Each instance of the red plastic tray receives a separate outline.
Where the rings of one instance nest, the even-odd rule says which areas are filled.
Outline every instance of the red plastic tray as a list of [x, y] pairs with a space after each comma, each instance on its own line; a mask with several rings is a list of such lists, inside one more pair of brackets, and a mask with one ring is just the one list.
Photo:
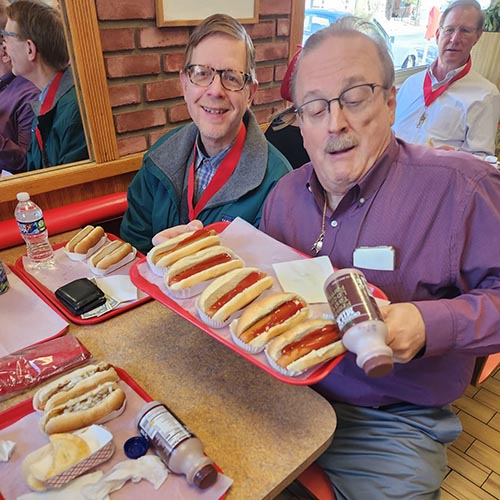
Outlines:
[[[246, 352], [233, 342], [227, 326], [220, 329], [212, 329], [201, 321], [192, 307], [183, 307], [181, 298], [177, 301], [169, 296], [162, 288], [162, 278], [157, 276], [153, 278], [155, 282], [148, 280], [144, 274], [154, 276], [148, 267], [145, 257], [133, 264], [130, 270], [130, 276], [133, 283], [139, 288], [196, 326], [274, 377], [286, 383], [298, 385], [309, 385], [317, 383], [324, 378], [338, 365], [345, 355], [345, 353], [317, 367], [309, 370], [298, 376], [292, 377], [286, 376], [278, 372], [270, 366], [264, 352], [253, 354]], [[220, 233], [227, 227], [229, 223], [216, 223], [208, 226]], [[384, 293], [372, 284], [374, 296], [383, 299], [387, 299]], [[259, 267], [259, 263], [246, 261], [246, 265]], [[301, 252], [294, 250], [297, 255], [304, 256]]]
[[[65, 317], [74, 323], [83, 325], [99, 323], [144, 303], [152, 299], [149, 295], [134, 301], [130, 302], [122, 306], [112, 310], [101, 316], [87, 319], [83, 319], [79, 316], [75, 316], [58, 301], [54, 293], [23, 267], [23, 255], [16, 260], [15, 267], [16, 274], [24, 280], [32, 289]], [[67, 242], [63, 242], [53, 246], [54, 250], [64, 247]], [[112, 241], [120, 238], [107, 232], [108, 239]], [[143, 257], [143, 253], [137, 252], [136, 261]], [[116, 274], [120, 274], [120, 268], [115, 271], [108, 274], [110, 276]], [[71, 265], [72, 260], [68, 259], [68, 265]]]
[[[32, 397], [0, 413], [0, 430], [5, 429], [16, 423], [22, 418], [34, 412], [32, 404]], [[146, 402], [152, 401], [151, 396], [124, 370], [118, 367], [115, 367], [120, 379], [135, 393]], [[121, 498], [126, 497], [137, 498], [137, 488], [129, 495], [127, 491], [129, 489], [126, 485], [123, 490], [115, 494]], [[168, 498], [169, 477], [158, 491], [162, 498]], [[126, 409], [124, 414], [109, 422], [106, 427], [114, 433], [114, 430], [110, 428], [115, 421], [122, 420], [122, 422], [118, 427], [123, 426], [123, 419], [127, 416]], [[115, 455], [119, 454], [121, 446], [120, 438], [115, 440], [116, 451]], [[3, 466], [1, 473], [8, 474], [10, 462], [6, 462]], [[148, 483], [147, 489], [142, 493], [151, 493], [153, 487]], [[36, 427], [33, 429], [25, 429], [28, 433], [32, 432], [41, 433]], [[0, 484], [0, 500], [7, 500], [2, 494], [2, 484]], [[176, 480], [185, 481], [180, 475]], [[221, 469], [215, 464], [214, 464], [218, 471], [222, 473]], [[220, 497], [220, 500], [225, 499], [225, 494]], [[122, 428], [120, 437], [124, 437]], [[17, 471], [9, 471], [13, 474], [17, 474]], [[125, 455], [122, 460], [126, 460]]]

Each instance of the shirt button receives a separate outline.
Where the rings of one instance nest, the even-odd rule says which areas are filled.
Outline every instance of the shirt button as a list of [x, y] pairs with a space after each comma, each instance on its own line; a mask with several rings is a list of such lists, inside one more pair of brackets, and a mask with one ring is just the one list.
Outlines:
[[361, 205], [365, 203], [366, 199], [365, 201], [365, 198], [361, 197], [359, 200], [359, 202]]
[[338, 224], [336, 220], [332, 220], [330, 224], [333, 228], [337, 227]]

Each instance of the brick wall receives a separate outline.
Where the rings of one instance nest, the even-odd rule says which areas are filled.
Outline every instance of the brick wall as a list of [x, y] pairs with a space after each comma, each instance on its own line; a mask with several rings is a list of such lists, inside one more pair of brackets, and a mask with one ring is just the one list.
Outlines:
[[[156, 27], [155, 0], [96, 0], [96, 4], [110, 95], [120, 155], [124, 155], [147, 150], [166, 130], [188, 122], [189, 116], [183, 99], [178, 73], [182, 66], [184, 49], [189, 37], [191, 27]], [[259, 23], [245, 25], [256, 47], [257, 75], [259, 86], [252, 108], [260, 123], [268, 121], [270, 115], [284, 106], [280, 96], [280, 83], [286, 69], [289, 43], [291, 0], [259, 0]]]

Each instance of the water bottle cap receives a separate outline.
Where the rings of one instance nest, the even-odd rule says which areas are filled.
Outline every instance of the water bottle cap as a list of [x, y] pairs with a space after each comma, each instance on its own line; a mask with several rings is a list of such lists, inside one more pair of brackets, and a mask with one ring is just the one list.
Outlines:
[[31, 198], [30, 197], [29, 193], [25, 192], [21, 192], [16, 194], [18, 195], [16, 196], [18, 201], [23, 202], [27, 201]]
[[363, 365], [363, 369], [366, 375], [370, 377], [375, 378], [383, 377], [387, 375], [392, 371], [393, 367], [393, 362], [391, 357], [386, 355], [377, 355], [367, 360]]

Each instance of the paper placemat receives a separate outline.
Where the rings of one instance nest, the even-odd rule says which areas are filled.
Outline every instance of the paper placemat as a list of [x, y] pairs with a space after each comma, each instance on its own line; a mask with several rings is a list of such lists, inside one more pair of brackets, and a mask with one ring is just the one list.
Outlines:
[[63, 334], [70, 324], [40, 297], [7, 266], [5, 267], [10, 287], [6, 292], [0, 295], [0, 357], [17, 351], [34, 344], [51, 339]]

